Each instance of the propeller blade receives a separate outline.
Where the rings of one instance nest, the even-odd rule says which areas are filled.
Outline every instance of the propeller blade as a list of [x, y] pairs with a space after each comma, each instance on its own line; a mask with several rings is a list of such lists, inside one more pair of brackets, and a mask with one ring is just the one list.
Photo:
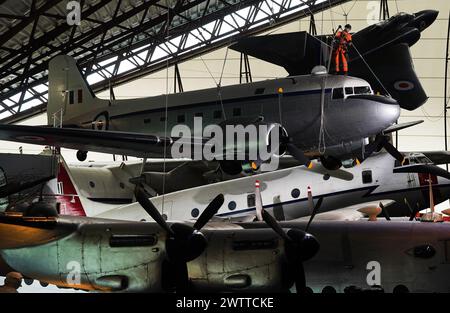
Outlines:
[[283, 239], [288, 242], [292, 241], [291, 240], [291, 239], [284, 231], [278, 223], [267, 211], [263, 210], [262, 213], [262, 217], [263, 219], [269, 227], [270, 227]]
[[176, 262], [174, 263], [173, 264], [173, 268], [176, 274], [175, 277], [175, 282], [176, 292], [184, 292], [188, 290], [189, 284], [189, 278], [187, 266], [186, 262]]
[[308, 232], [310, 226], [321, 205], [323, 201], [323, 197], [320, 197], [313, 209], [313, 211], [307, 225], [305, 229], [305, 232]]
[[260, 221], [264, 220], [263, 219], [262, 216], [263, 206], [261, 194], [260, 189], [260, 182], [261, 181], [257, 180], [255, 182], [255, 204], [257, 220]]
[[223, 194], [220, 194], [214, 198], [200, 216], [197, 220], [193, 227], [197, 230], [199, 230], [205, 226], [210, 220], [218, 211], [223, 204], [224, 202], [224, 198]]
[[362, 155], [362, 160], [358, 160], [361, 162], [362, 162], [371, 155], [373, 154], [373, 152], [377, 150], [380, 146], [384, 137], [379, 135], [375, 137], [375, 140], [366, 145], [363, 150], [364, 150], [363, 154]]
[[291, 143], [287, 143], [286, 145], [288, 153], [291, 155], [298, 161], [305, 165], [306, 167], [311, 168], [313, 163], [311, 162], [309, 158], [306, 157], [302, 151], [293, 144]]
[[387, 138], [386, 136], [384, 141], [383, 139], [383, 146], [390, 155], [392, 156], [402, 164], [404, 164], [403, 163], [405, 159], [403, 155], [387, 140]]
[[386, 220], [390, 221], [391, 219], [387, 210], [381, 201], [379, 204], [379, 205], [382, 210], [384, 216]]
[[291, 271], [293, 272], [296, 290], [297, 293], [300, 294], [306, 293], [306, 279], [305, 274], [304, 267], [302, 262], [298, 262], [297, 264], [293, 264], [290, 266], [292, 270]]
[[157, 209], [153, 204], [148, 198], [146, 193], [145, 192], [141, 187], [137, 187], [135, 193], [135, 197], [138, 202], [144, 209], [157, 223], [159, 225], [166, 231], [168, 235], [174, 236], [174, 233], [163, 218]]

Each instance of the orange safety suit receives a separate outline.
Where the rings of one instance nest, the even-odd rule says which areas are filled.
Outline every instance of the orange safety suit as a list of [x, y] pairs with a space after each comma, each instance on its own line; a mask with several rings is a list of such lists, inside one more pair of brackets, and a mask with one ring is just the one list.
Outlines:
[[335, 37], [337, 44], [336, 42], [335, 53], [335, 57], [336, 73], [340, 73], [340, 64], [342, 61], [342, 67], [344, 74], [347, 74], [348, 70], [348, 48], [350, 44], [351, 46], [352, 40], [352, 35], [346, 31], [345, 30], [337, 33]]

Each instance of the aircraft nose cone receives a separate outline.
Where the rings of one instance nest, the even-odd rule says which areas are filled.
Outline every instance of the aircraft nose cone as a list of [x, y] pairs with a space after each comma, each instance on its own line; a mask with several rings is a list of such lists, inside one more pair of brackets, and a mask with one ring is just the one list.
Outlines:
[[413, 22], [415, 27], [416, 27], [421, 31], [422, 31], [429, 27], [436, 19], [439, 13], [439, 11], [433, 10], [424, 10], [414, 14], [415, 17]]
[[391, 124], [397, 121], [400, 115], [400, 111], [401, 111], [400, 107], [397, 102], [388, 103], [380, 102], [379, 101], [378, 108], [378, 112], [379, 116], [378, 116], [382, 121], [386, 121], [387, 123]]

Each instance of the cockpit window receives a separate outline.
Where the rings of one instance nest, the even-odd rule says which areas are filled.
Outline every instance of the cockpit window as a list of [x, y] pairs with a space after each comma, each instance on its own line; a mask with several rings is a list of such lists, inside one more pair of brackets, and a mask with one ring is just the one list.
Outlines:
[[357, 94], [371, 94], [371, 90], [369, 86], [357, 86], [359, 87], [354, 87], [354, 93]]
[[344, 92], [343, 88], [334, 88], [333, 91], [332, 98], [335, 99], [343, 99], [344, 97]]
[[353, 87], [345, 87], [345, 94], [348, 95], [352, 95], [353, 93]]

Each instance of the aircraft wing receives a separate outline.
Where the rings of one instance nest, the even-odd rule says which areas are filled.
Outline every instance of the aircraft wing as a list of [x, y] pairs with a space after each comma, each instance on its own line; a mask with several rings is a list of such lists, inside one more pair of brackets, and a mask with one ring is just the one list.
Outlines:
[[[78, 150], [131, 156], [138, 157], [162, 157], [164, 154], [164, 144], [167, 148], [167, 157], [170, 157], [170, 147], [177, 138], [171, 138], [139, 133], [124, 132], [69, 128], [59, 128], [32, 126], [13, 125], [0, 125], [0, 140], [19, 142], [31, 144], [60, 147]], [[199, 137], [199, 141], [192, 141], [188, 139], [190, 143], [204, 145], [204, 139]]]
[[[313, 224], [315, 220], [316, 221], [355, 221], [359, 220], [366, 215], [359, 210], [370, 207], [379, 207], [380, 201], [384, 207], [389, 207], [393, 203], [395, 203], [395, 201], [388, 199], [384, 199], [386, 200], [374, 201], [366, 202], [346, 207], [339, 209], [321, 213], [319, 213], [314, 217]], [[306, 216], [295, 220], [300, 221], [309, 221], [310, 216]]]

